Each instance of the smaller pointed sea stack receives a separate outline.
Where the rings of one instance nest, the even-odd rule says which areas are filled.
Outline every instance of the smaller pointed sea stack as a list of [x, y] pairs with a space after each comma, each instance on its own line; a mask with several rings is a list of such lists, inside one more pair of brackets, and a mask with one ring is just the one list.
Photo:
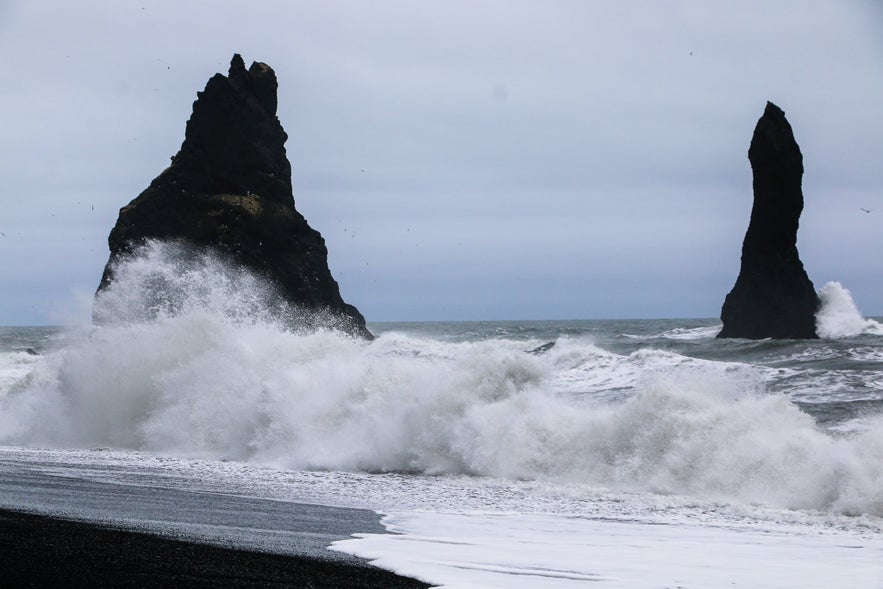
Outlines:
[[110, 257], [99, 287], [99, 293], [114, 281], [114, 266], [148, 240], [170, 241], [191, 246], [191, 251], [210, 250], [270, 281], [283, 299], [313, 316], [325, 318], [316, 322], [370, 339], [364, 318], [354, 306], [345, 303], [327, 265], [327, 250], [321, 234], [312, 228], [295, 208], [291, 180], [291, 168], [283, 145], [288, 138], [277, 117], [277, 82], [275, 72], [266, 64], [254, 62], [248, 70], [239, 54], [233, 56], [228, 75], [214, 74], [193, 105], [193, 113], [187, 123], [184, 142], [170, 165], [137, 197], [120, 210], [119, 217], [108, 238]]
[[799, 219], [804, 204], [801, 185], [803, 170], [802, 155], [783, 110], [768, 101], [764, 114], [757, 123], [748, 153], [753, 172], [754, 201], [749, 225], [743, 244], [740, 272], [735, 285], [726, 298], [722, 308], [723, 328], [718, 338], [744, 338], [807, 339], [816, 338], [815, 316], [820, 304], [817, 294], [800, 261], [796, 245]]

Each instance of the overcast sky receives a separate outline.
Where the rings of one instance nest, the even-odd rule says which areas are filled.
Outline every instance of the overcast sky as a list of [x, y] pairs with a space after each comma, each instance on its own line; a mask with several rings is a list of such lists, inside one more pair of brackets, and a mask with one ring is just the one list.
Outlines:
[[735, 280], [752, 201], [748, 144], [767, 99], [784, 109], [803, 152], [805, 205], [797, 247], [816, 288], [833, 279], [848, 287], [865, 315], [883, 315], [883, 4], [879, 0], [706, 1], [289, 1], [209, 2], [0, 0], [0, 45], [5, 80], [0, 85], [2, 192], [0, 228], [0, 325], [38, 324], [88, 318], [87, 306], [108, 256], [106, 239], [119, 211], [165, 168], [179, 148], [196, 93], [214, 72], [226, 73], [232, 53], [273, 66], [279, 81], [279, 119], [287, 132], [296, 207], [327, 240], [330, 266], [345, 299], [359, 307], [369, 321], [491, 319], [715, 317]]

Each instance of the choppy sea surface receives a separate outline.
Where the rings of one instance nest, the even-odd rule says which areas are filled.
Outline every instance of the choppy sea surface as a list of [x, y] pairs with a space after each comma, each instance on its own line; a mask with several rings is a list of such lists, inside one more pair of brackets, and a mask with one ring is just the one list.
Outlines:
[[[301, 331], [265, 312], [267, 292], [259, 281], [210, 259], [183, 268], [165, 246], [155, 245], [117, 272], [118, 284], [96, 304], [118, 320], [109, 327], [0, 327], [0, 468], [72, 480], [209, 492], [224, 496], [368, 508], [384, 514], [384, 526], [398, 534], [369, 534], [335, 543], [332, 549], [374, 560], [381, 566], [446, 587], [883, 587], [883, 324], [858, 312], [847, 290], [835, 282], [822, 287], [817, 341], [718, 340], [716, 319], [371, 324], [375, 342], [355, 340], [331, 331]], [[173, 534], [188, 535], [184, 523]]]

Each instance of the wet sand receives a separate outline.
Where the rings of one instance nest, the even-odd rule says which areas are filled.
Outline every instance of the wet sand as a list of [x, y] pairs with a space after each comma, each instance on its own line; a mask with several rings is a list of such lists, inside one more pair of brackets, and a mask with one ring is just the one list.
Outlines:
[[69, 520], [0, 509], [0, 587], [46, 587], [78, 586], [101, 587], [293, 587], [316, 588], [425, 588], [430, 586], [356, 561], [328, 560], [309, 556], [272, 554], [214, 546]]

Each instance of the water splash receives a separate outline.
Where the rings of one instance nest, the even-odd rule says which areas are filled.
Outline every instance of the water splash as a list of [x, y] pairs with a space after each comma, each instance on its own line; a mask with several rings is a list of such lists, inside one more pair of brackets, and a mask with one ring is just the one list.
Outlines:
[[[259, 281], [213, 257], [182, 262], [176, 251], [157, 245], [123, 265], [98, 305], [117, 321], [44, 358], [26, 382], [0, 398], [0, 443], [65, 447], [118, 447], [170, 455], [242, 460], [293, 469], [473, 474], [503, 478], [576, 482], [612, 488], [714, 497], [793, 508], [831, 509], [845, 513], [883, 514], [883, 418], [869, 420], [865, 430], [845, 438], [828, 435], [784, 396], [765, 392], [763, 376], [742, 364], [694, 360], [671, 352], [643, 349], [625, 356], [599, 350], [592, 342], [565, 338], [543, 355], [525, 353], [538, 342], [500, 338], [475, 341], [448, 341], [387, 332], [369, 343], [326, 330], [293, 330], [273, 315], [272, 298]], [[605, 379], [627, 390], [612, 396], [594, 394]], [[138, 307], [155, 300], [148, 315]]]
[[845, 288], [838, 282], [828, 282], [819, 291], [819, 296], [821, 300], [821, 307], [816, 317], [816, 327], [818, 335], [823, 338], [834, 338], [854, 336], [859, 334], [883, 335], [883, 324], [874, 320], [864, 318], [857, 308], [849, 290]]
[[113, 268], [114, 278], [110, 286], [97, 294], [92, 314], [97, 325], [128, 326], [179, 317], [205, 316], [234, 325], [272, 325], [295, 331], [312, 331], [323, 328], [336, 328], [346, 332], [348, 327], [346, 320], [327, 311], [301, 309], [289, 303], [269, 281], [232, 262], [220, 253], [179, 242], [148, 241], [130, 255], [116, 262]]

